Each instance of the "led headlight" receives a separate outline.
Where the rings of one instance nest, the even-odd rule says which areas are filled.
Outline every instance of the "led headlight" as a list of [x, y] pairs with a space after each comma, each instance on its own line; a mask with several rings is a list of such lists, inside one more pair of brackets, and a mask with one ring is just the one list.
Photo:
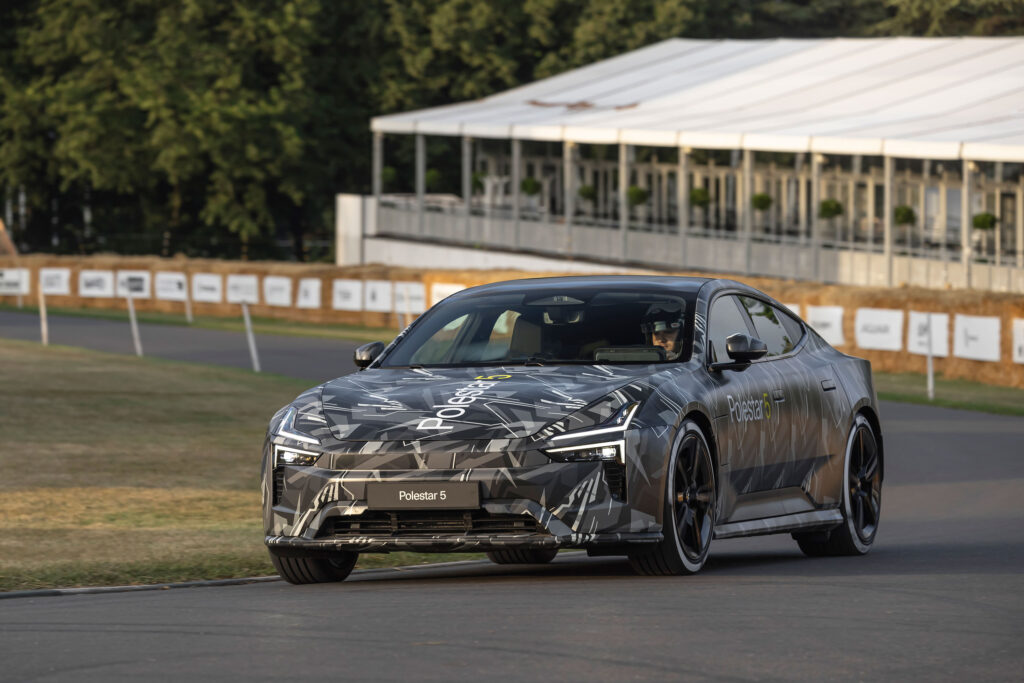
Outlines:
[[598, 443], [576, 446], [571, 446], [548, 449], [544, 452], [557, 459], [566, 462], [593, 461], [618, 461], [624, 463], [623, 441], [610, 442]]
[[556, 441], [582, 439], [599, 436], [605, 439], [614, 438], [614, 434], [625, 432], [628, 428], [640, 404], [634, 402], [623, 406], [608, 420], [596, 428], [567, 432], [551, 437], [551, 441]]
[[298, 411], [293, 407], [289, 407], [275, 431], [276, 435], [299, 442], [317, 445], [319, 445], [319, 441], [311, 436], [298, 432], [293, 425]]
[[312, 452], [275, 445], [275, 460], [276, 466], [286, 465], [301, 466], [310, 466], [316, 463], [321, 454]]

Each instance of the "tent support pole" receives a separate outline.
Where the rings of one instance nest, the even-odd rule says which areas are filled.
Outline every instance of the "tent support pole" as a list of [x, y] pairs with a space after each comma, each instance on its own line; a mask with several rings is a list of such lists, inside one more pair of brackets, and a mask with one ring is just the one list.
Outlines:
[[417, 220], [418, 234], [423, 235], [425, 228], [425, 182], [426, 160], [425, 137], [421, 134], [417, 134], [415, 138], [415, 189], [417, 200]]
[[893, 253], [893, 210], [894, 188], [894, 159], [890, 156], [883, 157], [884, 173], [883, 204], [883, 250], [886, 267], [886, 286], [893, 287], [894, 258]]
[[465, 236], [467, 240], [472, 240], [472, 213], [471, 209], [472, 197], [472, 151], [473, 141], [471, 137], [463, 136], [461, 142], [461, 160], [462, 168], [461, 173], [463, 202], [465, 215], [464, 218], [464, 224]]
[[680, 147], [678, 151], [677, 186], [677, 218], [679, 234], [681, 266], [685, 267], [687, 263], [686, 238], [690, 223], [689, 188], [689, 156], [690, 148]]
[[628, 189], [628, 145], [619, 142], [618, 198], [619, 208], [619, 224], [621, 243], [621, 259], [626, 262], [628, 246], [629, 208], [627, 195]]
[[1017, 268], [1024, 269], [1024, 177], [1022, 177], [1020, 185], [1016, 188], [1015, 199], [1016, 229], [1016, 262]]
[[813, 258], [813, 270], [814, 278], [820, 281], [822, 277], [820, 265], [821, 255], [821, 227], [819, 215], [819, 211], [821, 200], [821, 168], [822, 154], [811, 152], [811, 214], [810, 218], [811, 228], [811, 239]]
[[573, 251], [573, 245], [572, 234], [575, 209], [576, 175], [573, 161], [575, 150], [575, 143], [568, 140], [563, 140], [563, 164], [564, 222], [566, 229], [566, 253], [571, 255]]
[[749, 149], [743, 149], [743, 171], [741, 207], [744, 233], [744, 273], [749, 276], [751, 272], [752, 248], [753, 214], [752, 200], [753, 192], [753, 179], [754, 151]]
[[382, 185], [383, 177], [383, 133], [376, 131], [373, 133], [372, 154], [372, 185], [375, 202], [379, 208], [379, 206], [383, 189]]
[[514, 245], [516, 249], [520, 248], [520, 220], [521, 190], [522, 142], [516, 138], [511, 141], [512, 165], [511, 173], [512, 191], [513, 223], [514, 223]]
[[962, 162], [961, 211], [961, 259], [965, 288], [971, 289], [971, 255], [970, 235], [972, 214], [971, 209], [971, 162], [965, 158]]

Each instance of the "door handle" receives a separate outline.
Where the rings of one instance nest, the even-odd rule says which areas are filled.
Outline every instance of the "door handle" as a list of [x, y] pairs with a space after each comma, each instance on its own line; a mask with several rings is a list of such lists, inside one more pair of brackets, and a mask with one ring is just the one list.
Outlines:
[[821, 384], [823, 391], [832, 391], [836, 389], [836, 386], [833, 380], [829, 379], [824, 379], [826, 380], [821, 380]]
[[775, 389], [772, 393], [773, 399], [778, 402], [784, 401], [785, 399], [783, 390], [779, 389]]

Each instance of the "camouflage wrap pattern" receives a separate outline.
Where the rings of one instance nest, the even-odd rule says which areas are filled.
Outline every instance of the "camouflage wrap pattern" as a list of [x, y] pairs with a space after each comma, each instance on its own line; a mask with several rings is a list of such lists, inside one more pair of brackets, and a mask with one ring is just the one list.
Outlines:
[[[692, 351], [689, 361], [644, 365], [569, 365], [423, 369], [372, 367], [307, 390], [272, 418], [263, 456], [263, 505], [267, 544], [275, 547], [366, 552], [396, 550], [447, 551], [515, 547], [576, 547], [660, 540], [666, 500], [666, 467], [684, 418], [703, 428], [717, 465], [718, 499], [716, 536], [750, 535], [834, 525], [840, 500], [847, 437], [858, 409], [878, 413], [868, 363], [837, 352], [808, 328], [790, 354], [756, 361], [743, 371], [710, 371], [707, 366], [708, 311], [716, 297], [736, 293], [778, 303], [737, 282], [683, 278], [631, 278], [632, 283], [654, 281], [661, 287], [689, 288], [697, 294], [691, 315]], [[367, 511], [368, 482], [477, 482], [483, 511], [505, 515], [524, 515], [540, 523], [539, 533], [324, 536], [334, 518], [355, 519]], [[616, 495], [601, 462], [560, 462], [548, 449], [596, 442], [607, 438], [624, 442], [626, 500]], [[607, 436], [572, 437], [572, 431], [599, 429], [624, 406], [638, 405], [627, 430]], [[322, 453], [314, 466], [274, 465], [274, 445]], [[319, 441], [315, 446], [276, 434], [289, 408], [295, 409], [291, 430]]]

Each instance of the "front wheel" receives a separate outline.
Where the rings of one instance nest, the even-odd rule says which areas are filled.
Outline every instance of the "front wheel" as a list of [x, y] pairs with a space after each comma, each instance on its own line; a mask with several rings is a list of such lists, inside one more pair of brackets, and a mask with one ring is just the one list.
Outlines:
[[351, 572], [358, 558], [358, 553], [343, 552], [331, 557], [320, 557], [282, 554], [273, 549], [268, 549], [272, 563], [282, 578], [292, 584], [300, 584], [338, 582], [343, 581]]
[[629, 559], [635, 573], [646, 575], [674, 575], [695, 573], [702, 568], [708, 556], [714, 529], [716, 510], [716, 475], [707, 440], [697, 424], [688, 420], [682, 427], [683, 435], [670, 462], [666, 477], [666, 499], [664, 511], [663, 540], [652, 546], [630, 554]]
[[497, 564], [545, 564], [551, 562], [557, 554], [558, 548], [552, 548], [550, 549], [523, 549], [517, 550], [513, 549], [489, 551], [486, 554], [491, 561]]
[[820, 533], [794, 534], [794, 538], [805, 555], [814, 557], [864, 555], [870, 550], [876, 536], [880, 519], [882, 477], [881, 456], [873, 429], [864, 415], [857, 415], [849, 437], [844, 468], [844, 484], [841, 499], [843, 522], [824, 537]]

